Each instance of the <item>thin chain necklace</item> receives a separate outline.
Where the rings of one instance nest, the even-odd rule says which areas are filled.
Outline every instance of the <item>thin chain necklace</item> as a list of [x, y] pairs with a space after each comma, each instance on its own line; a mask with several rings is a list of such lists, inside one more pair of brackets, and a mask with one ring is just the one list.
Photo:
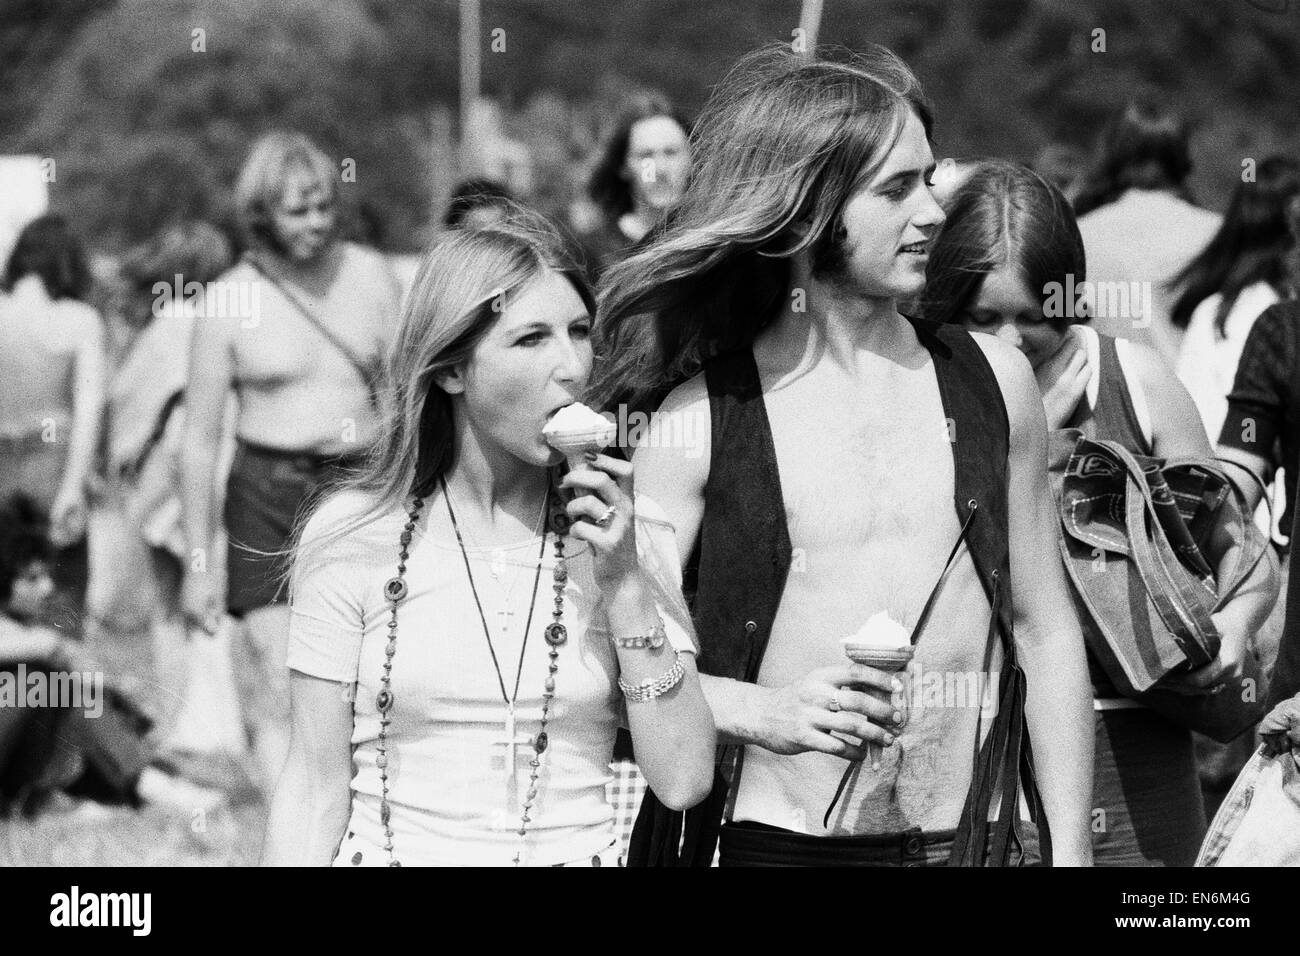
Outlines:
[[[513, 804], [517, 796], [515, 789], [517, 759], [516, 748], [519, 743], [531, 744], [531, 737], [520, 741], [516, 731], [516, 707], [536, 599], [547, 536], [542, 535], [538, 553], [534, 580], [512, 694], [507, 694], [505, 681], [479, 596], [465, 545], [451, 501], [445, 479], [440, 478], [440, 483], [449, 516], [463, 559], [467, 577], [480, 619], [506, 710], [503, 739], [498, 742], [505, 747], [503, 758], [508, 784], [508, 804]], [[545, 496], [549, 498], [549, 487]]]
[[[548, 747], [547, 727], [555, 688], [559, 649], [567, 640], [567, 630], [562, 622], [565, 584], [567, 580], [564, 541], [570, 522], [562, 501], [551, 494], [548, 487], [549, 525], [555, 535], [554, 546], [556, 563], [553, 573], [554, 604], [553, 621], [544, 629], [544, 637], [549, 647], [548, 675], [545, 681], [539, 734], [530, 740], [535, 754], [529, 762], [530, 773], [518, 835], [521, 841], [512, 861], [515, 866], [520, 866], [531, 812], [538, 795], [537, 783], [542, 756]], [[398, 574], [385, 583], [384, 594], [392, 608], [380, 691], [376, 697], [376, 706], [380, 714], [380, 729], [376, 762], [381, 778], [380, 814], [390, 866], [401, 866], [394, 852], [389, 796], [387, 733], [395, 700], [391, 687], [391, 672], [397, 644], [398, 622], [398, 607], [408, 594], [408, 587], [404, 579], [410, 542], [423, 505], [423, 498], [417, 496], [413, 500], [400, 540]], [[529, 620], [530, 625], [537, 584], [535, 580]], [[498, 665], [497, 672], [504, 697], [504, 682]], [[479, 604], [480, 615], [487, 635], [486, 623]], [[455, 528], [455, 520], [448, 501], [449, 513]], [[543, 528], [542, 545], [543, 550], [547, 531]], [[509, 755], [513, 758], [513, 745], [509, 745]], [[537, 574], [539, 578], [541, 561], [539, 556]], [[473, 591], [472, 573], [469, 580]], [[506, 740], [514, 740], [511, 733]], [[513, 763], [509, 768], [513, 777]], [[442, 488], [446, 497], [445, 481]]]
[[[478, 545], [466, 534], [467, 546], [478, 551], [491, 551], [492, 560], [489, 569], [492, 580], [500, 585], [498, 589], [501, 593], [504, 607], [509, 608], [515, 591], [523, 574], [514, 574], [506, 585], [500, 582], [504, 565], [514, 565], [527, 566], [507, 556], [509, 546], [501, 546], [490, 548]], [[545, 523], [550, 496], [549, 492], [543, 496], [541, 507], [533, 526], [533, 538], [542, 533]], [[450, 503], [450, 494], [446, 498]]]

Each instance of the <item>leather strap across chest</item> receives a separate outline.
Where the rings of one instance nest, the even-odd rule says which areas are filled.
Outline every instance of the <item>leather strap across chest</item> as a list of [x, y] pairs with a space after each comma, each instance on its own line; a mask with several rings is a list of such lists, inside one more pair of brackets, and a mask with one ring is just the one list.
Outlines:
[[357, 372], [368, 389], [372, 405], [378, 407], [379, 384], [380, 374], [377, 361], [359, 356], [352, 348], [317, 315], [317, 306], [312, 303], [283, 276], [276, 267], [262, 257], [251, 253], [246, 253], [243, 259], [275, 288], [294, 308]]

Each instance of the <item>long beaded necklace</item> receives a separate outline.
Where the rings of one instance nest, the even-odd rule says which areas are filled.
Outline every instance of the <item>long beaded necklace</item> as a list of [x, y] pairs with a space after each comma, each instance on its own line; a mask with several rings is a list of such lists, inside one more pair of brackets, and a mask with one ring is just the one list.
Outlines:
[[[512, 861], [515, 867], [520, 866], [531, 812], [537, 798], [541, 759], [549, 744], [547, 730], [558, 665], [559, 648], [567, 641], [567, 630], [562, 622], [565, 585], [567, 581], [564, 541], [570, 522], [562, 502], [548, 488], [549, 528], [554, 534], [555, 567], [553, 573], [554, 607], [553, 620], [543, 631], [548, 647], [548, 673], [544, 686], [542, 711], [539, 732], [532, 742], [534, 754], [529, 763], [530, 773], [518, 835], [521, 841]], [[410, 543], [423, 505], [423, 497], [416, 496], [400, 537], [398, 573], [384, 584], [384, 595], [391, 605], [381, 687], [376, 697], [376, 706], [380, 714], [377, 764], [381, 778], [380, 814], [390, 866], [401, 866], [394, 851], [387, 769], [388, 761], [387, 733], [395, 700], [391, 687], [392, 662], [396, 652], [398, 625], [398, 607], [408, 594], [408, 587], [404, 579]], [[469, 568], [468, 559], [443, 481], [442, 487], [467, 570], [486, 636], [488, 629]], [[525, 629], [525, 648], [546, 539], [544, 528], [528, 622]], [[507, 739], [513, 739], [513, 708], [508, 698]], [[498, 664], [497, 672], [504, 697], [504, 682]], [[489, 636], [488, 640], [495, 666], [498, 662]], [[516, 680], [516, 698], [523, 656], [521, 651], [520, 670]], [[507, 749], [513, 758], [512, 744]]]

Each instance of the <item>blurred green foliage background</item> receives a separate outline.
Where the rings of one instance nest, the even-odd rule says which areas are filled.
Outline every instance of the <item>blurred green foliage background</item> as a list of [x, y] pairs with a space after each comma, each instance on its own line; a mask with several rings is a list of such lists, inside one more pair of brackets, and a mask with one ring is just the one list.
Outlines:
[[[192, 215], [228, 221], [229, 186], [252, 139], [268, 127], [296, 127], [315, 137], [332, 156], [356, 159], [357, 178], [344, 189], [355, 217], [365, 210], [381, 243], [395, 250], [418, 245], [459, 171], [450, 146], [458, 95], [458, 8], [447, 0], [0, 0], [0, 153], [30, 153], [56, 160], [52, 202], [100, 249], [141, 238], [171, 219]], [[1281, 0], [826, 0], [820, 41], [849, 46], [881, 42], [902, 55], [919, 74], [936, 108], [938, 155], [998, 155], [1029, 161], [1049, 142], [1089, 149], [1106, 117], [1143, 85], [1174, 94], [1196, 122], [1194, 191], [1206, 205], [1220, 206], [1240, 174], [1242, 159], [1296, 146], [1300, 81], [1300, 5]], [[597, 139], [623, 94], [645, 87], [663, 90], [693, 112], [738, 54], [770, 40], [789, 42], [799, 15], [799, 0], [482, 0], [482, 92], [500, 106], [503, 128], [532, 154], [532, 199], [549, 212], [561, 211], [578, 193]], [[505, 51], [492, 52], [492, 30], [504, 30]], [[193, 30], [204, 29], [205, 53], [192, 50]], [[1105, 52], [1094, 52], [1094, 30], [1104, 30]]]

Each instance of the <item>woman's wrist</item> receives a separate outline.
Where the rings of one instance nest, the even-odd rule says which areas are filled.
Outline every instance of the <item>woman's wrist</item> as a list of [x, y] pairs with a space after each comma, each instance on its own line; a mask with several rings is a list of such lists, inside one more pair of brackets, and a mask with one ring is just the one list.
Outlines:
[[633, 635], [611, 634], [611, 639], [616, 647], [625, 650], [656, 650], [665, 645], [667, 639], [666, 630], [661, 618], [656, 613], [653, 623], [642, 629]]
[[639, 566], [633, 566], [619, 569], [609, 574], [597, 574], [597, 583], [608, 606], [634, 606], [642, 601], [647, 592], [644, 577]]
[[638, 640], [645, 639], [645, 646], [655, 648], [662, 646], [662, 642], [653, 638], [663, 634], [663, 623], [658, 609], [651, 597], [651, 592], [639, 570], [617, 580], [601, 585], [607, 616], [610, 636], [616, 646], [628, 648], [633, 647]]

